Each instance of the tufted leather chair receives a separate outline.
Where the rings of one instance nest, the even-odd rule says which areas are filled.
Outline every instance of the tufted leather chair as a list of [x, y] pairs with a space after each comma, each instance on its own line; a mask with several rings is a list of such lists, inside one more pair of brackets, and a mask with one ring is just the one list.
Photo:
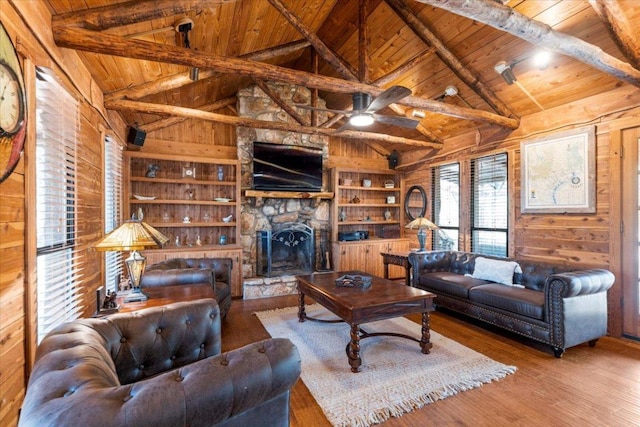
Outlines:
[[223, 320], [231, 306], [231, 273], [233, 262], [232, 258], [174, 258], [148, 266], [142, 276], [140, 286], [143, 288], [161, 286], [196, 284], [209, 283], [213, 288]]
[[37, 349], [36, 360], [29, 382], [18, 426], [95, 426], [170, 427], [189, 426], [246, 426], [250, 425], [287, 426], [289, 422], [289, 393], [300, 374], [300, 356], [294, 345], [287, 339], [269, 339], [221, 354], [219, 307], [213, 298], [183, 302], [95, 319], [81, 319], [61, 325], [45, 337]]

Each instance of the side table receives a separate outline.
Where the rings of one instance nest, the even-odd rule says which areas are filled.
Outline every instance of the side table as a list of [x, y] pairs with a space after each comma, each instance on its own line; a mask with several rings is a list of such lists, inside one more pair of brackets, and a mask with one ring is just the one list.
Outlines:
[[409, 252], [380, 252], [383, 258], [384, 270], [384, 278], [389, 280], [389, 264], [396, 265], [404, 267], [405, 271], [405, 284], [410, 287], [411, 283], [411, 266], [408, 259]]

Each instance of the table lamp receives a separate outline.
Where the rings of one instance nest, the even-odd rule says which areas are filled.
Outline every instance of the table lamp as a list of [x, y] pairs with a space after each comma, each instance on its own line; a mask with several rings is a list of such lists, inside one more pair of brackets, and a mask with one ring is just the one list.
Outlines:
[[426, 238], [427, 234], [425, 230], [432, 230], [440, 228], [429, 220], [423, 217], [419, 217], [408, 223], [405, 228], [414, 229], [412, 228], [418, 227], [417, 238], [420, 246], [419, 251], [425, 251]]
[[159, 247], [167, 243], [169, 239], [157, 230], [146, 223], [136, 219], [132, 219], [127, 221], [107, 235], [95, 245], [95, 249], [99, 251], [130, 251], [130, 256], [125, 261], [128, 271], [130, 280], [133, 288], [131, 293], [125, 297], [125, 302], [145, 301], [149, 298], [140, 290], [140, 280], [146, 265], [146, 258], [137, 251], [145, 249]]

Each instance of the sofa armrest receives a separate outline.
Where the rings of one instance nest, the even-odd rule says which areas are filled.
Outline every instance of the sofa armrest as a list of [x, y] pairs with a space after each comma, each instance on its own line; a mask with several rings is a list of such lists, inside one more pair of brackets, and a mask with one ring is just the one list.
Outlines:
[[215, 258], [210, 260], [211, 273], [212, 275], [211, 279], [215, 290], [215, 282], [223, 282], [230, 286], [231, 286], [231, 272], [233, 264], [233, 260], [230, 258]]
[[547, 297], [547, 301], [554, 298], [568, 298], [577, 296], [594, 294], [606, 291], [611, 288], [615, 280], [614, 276], [610, 271], [603, 269], [593, 269], [578, 271], [552, 274], [547, 277], [545, 285], [545, 293]]

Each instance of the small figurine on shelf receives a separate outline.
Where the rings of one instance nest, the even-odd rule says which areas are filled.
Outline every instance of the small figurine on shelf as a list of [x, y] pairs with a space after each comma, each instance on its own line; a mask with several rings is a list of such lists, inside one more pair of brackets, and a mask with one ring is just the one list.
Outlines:
[[360, 203], [360, 198], [356, 195], [351, 201], [351, 203], [356, 204]]
[[195, 242], [197, 246], [202, 246], [202, 242], [200, 238], [200, 235], [197, 235], [197, 237], [196, 242]]
[[157, 171], [159, 170], [159, 166], [154, 164], [150, 164], [145, 174], [146, 177], [149, 178], [155, 178], [156, 176]]
[[191, 217], [187, 215], [183, 217], [183, 223], [187, 224], [190, 223], [191, 223]]
[[392, 215], [391, 211], [387, 208], [384, 213], [384, 217], [387, 221], [391, 220], [392, 216]]
[[347, 215], [345, 209], [341, 209], [340, 213], [339, 214], [338, 220], [341, 222], [342, 222], [346, 221], [347, 217]]
[[195, 194], [195, 189], [191, 188], [188, 188], [185, 192], [190, 200], [192, 200], [194, 198]]
[[183, 245], [181, 245], [180, 237], [177, 235], [176, 234], [175, 241], [175, 246], [179, 247]]

